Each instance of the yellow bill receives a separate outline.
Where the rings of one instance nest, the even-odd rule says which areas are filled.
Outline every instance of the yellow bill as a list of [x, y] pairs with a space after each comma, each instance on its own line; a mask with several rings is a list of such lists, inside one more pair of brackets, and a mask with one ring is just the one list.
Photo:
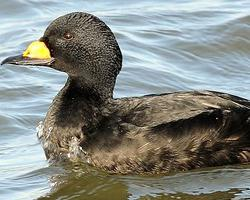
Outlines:
[[23, 57], [33, 58], [38, 59], [47, 59], [51, 58], [50, 52], [48, 48], [47, 47], [44, 42], [39, 41], [35, 41], [31, 43], [28, 47], [23, 53]]
[[44, 42], [38, 41], [33, 41], [28, 47], [21, 55], [11, 56], [7, 58], [2, 61], [1, 65], [5, 64], [24, 65], [43, 66], [50, 66], [54, 63], [55, 59], [52, 57], [51, 56], [50, 51]]

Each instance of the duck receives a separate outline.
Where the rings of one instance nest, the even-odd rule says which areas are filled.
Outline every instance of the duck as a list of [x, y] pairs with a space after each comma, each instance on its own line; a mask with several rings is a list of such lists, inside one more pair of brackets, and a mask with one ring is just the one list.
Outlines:
[[100, 19], [94, 15], [83, 12], [74, 12], [59, 17], [51, 22], [40, 39], [30, 44], [22, 54], [9, 57], [3, 60], [1, 64], [8, 64], [32, 66], [43, 66], [67, 73], [68, 77], [65, 85], [56, 96], [50, 106], [38, 135], [49, 163], [70, 162], [80, 162], [97, 168], [113, 174], [163, 174], [201, 168], [237, 164], [248, 164], [250, 160], [250, 101], [244, 98], [216, 91], [198, 91], [176, 92], [160, 94], [150, 94], [145, 96], [135, 97], [112, 98], [116, 79], [122, 67], [122, 54], [114, 34], [108, 26]]

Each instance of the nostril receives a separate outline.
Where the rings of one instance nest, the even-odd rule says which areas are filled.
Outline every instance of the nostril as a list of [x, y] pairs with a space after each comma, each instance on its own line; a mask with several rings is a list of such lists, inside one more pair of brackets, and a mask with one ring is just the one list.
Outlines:
[[51, 56], [54, 57], [54, 50], [52, 48], [48, 48], [50, 49]]

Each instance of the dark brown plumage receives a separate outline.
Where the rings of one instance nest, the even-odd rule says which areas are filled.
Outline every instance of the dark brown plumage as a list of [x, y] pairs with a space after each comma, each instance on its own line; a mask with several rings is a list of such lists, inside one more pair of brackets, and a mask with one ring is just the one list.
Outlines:
[[[53, 63], [47, 63], [50, 67], [68, 73], [69, 77], [66, 84], [53, 101], [46, 116], [43, 128], [38, 135], [43, 145], [47, 158], [51, 161], [62, 161], [67, 160], [85, 162], [113, 173], [147, 173], [151, 174], [166, 173], [170, 171], [194, 169], [196, 168], [241, 163], [246, 163], [250, 161], [250, 102], [245, 99], [227, 94], [209, 91], [193, 92], [180, 92], [176, 93], [117, 99], [112, 98], [116, 78], [122, 66], [122, 56], [118, 45], [112, 32], [101, 20], [94, 16], [86, 13], [71, 13], [57, 19], [50, 24], [41, 40], [48, 46], [54, 59]], [[13, 63], [13, 57], [4, 61], [4, 63]], [[17, 57], [14, 64], [18, 64]]]

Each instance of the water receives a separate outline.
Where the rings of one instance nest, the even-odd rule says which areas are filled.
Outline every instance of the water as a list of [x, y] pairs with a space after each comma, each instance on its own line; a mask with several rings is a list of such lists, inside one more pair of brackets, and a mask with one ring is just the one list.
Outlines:
[[[176, 1], [152, 0], [124, 1], [120, 0], [94, 1], [69, 1], [65, 2], [53, 0], [40, 1], [36, 0], [11, 0], [0, 2], [0, 60], [8, 56], [21, 52], [32, 41], [41, 37], [43, 32], [50, 21], [59, 16], [74, 11], [84, 11], [92, 13], [100, 17], [109, 25], [116, 35], [124, 56], [124, 63], [122, 71], [118, 78], [115, 94], [116, 97], [127, 96], [136, 96], [145, 94], [200, 89], [216, 90], [230, 93], [250, 99], [250, 4], [249, 0], [227, 1], [218, 0]], [[46, 160], [42, 149], [36, 137], [36, 126], [44, 117], [50, 103], [65, 81], [66, 75], [48, 68], [28, 68], [8, 65], [0, 69], [0, 199], [71, 199], [171, 199], [250, 199], [250, 166], [232, 166], [159, 176], [154, 177], [130, 176], [111, 176], [87, 166], [49, 166]]]

